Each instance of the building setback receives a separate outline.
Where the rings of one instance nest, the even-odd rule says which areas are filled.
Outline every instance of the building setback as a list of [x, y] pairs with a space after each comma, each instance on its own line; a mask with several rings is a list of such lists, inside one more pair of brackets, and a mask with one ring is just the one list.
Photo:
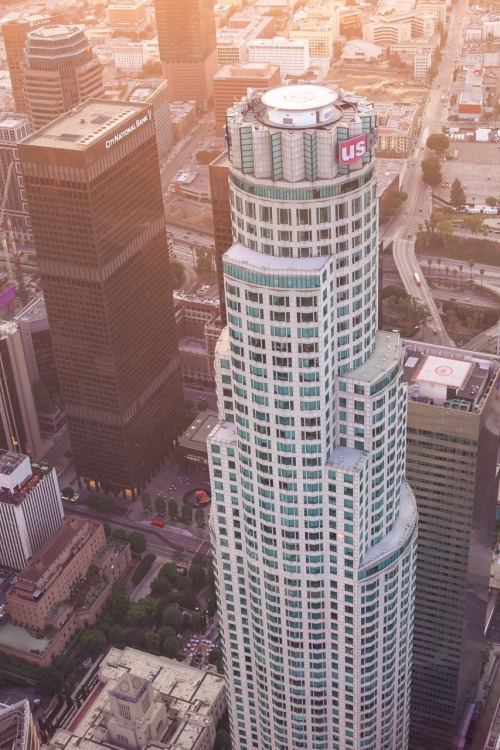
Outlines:
[[61, 525], [64, 514], [60, 496], [60, 492], [55, 469], [45, 464], [31, 463], [29, 457], [10, 451], [0, 450], [0, 564], [16, 570], [21, 570], [29, 559], [45, 544]]
[[212, 0], [185, 0], [181, 3], [177, 0], [155, 0], [155, 10], [160, 59], [162, 63], [164, 75], [168, 81], [171, 99], [182, 101], [195, 100], [201, 109], [206, 109], [213, 96], [213, 78], [217, 69], [217, 59], [215, 18]]
[[104, 91], [102, 76], [102, 65], [94, 55], [81, 26], [73, 25], [43, 26], [30, 32], [26, 39], [24, 61], [21, 67], [23, 89], [31, 131], [37, 130], [78, 104], [92, 98], [101, 97]]
[[154, 474], [170, 451], [180, 430], [179, 413], [182, 401], [161, 183], [152, 108], [130, 102], [89, 100], [22, 142], [19, 147], [61, 390], [68, 422], [77, 475], [89, 484], [134, 494]]
[[419, 514], [419, 538], [415, 608], [410, 747], [414, 750], [451, 750], [456, 747], [456, 735], [468, 705], [475, 703], [480, 673], [488, 599], [492, 536], [494, 527], [498, 481], [495, 477], [500, 424], [499, 363], [485, 355], [406, 342], [404, 371], [409, 390], [407, 448], [407, 476], [414, 490]]
[[25, 43], [28, 33], [39, 27], [62, 23], [64, 19], [60, 13], [47, 12], [41, 15], [22, 16], [15, 20], [9, 21], [2, 26], [2, 30], [8, 67], [12, 85], [15, 112], [26, 113], [26, 108], [22, 79], [21, 66], [24, 60]]
[[229, 162], [227, 152], [224, 152], [209, 165], [209, 172], [212, 212], [214, 227], [214, 245], [215, 259], [220, 305], [220, 314], [222, 326], [226, 325], [226, 314], [222, 257], [232, 244], [232, 226], [229, 196]]
[[377, 331], [377, 248], [378, 220], [374, 158], [376, 115], [363, 99], [326, 86], [302, 85], [279, 88], [248, 98], [228, 112], [229, 195], [235, 244], [222, 256], [227, 324], [218, 343], [215, 359], [219, 422], [207, 440], [212, 492], [211, 528], [233, 748], [237, 750], [293, 750], [317, 748], [332, 750], [407, 750], [417, 527], [416, 504], [405, 479], [406, 398], [399, 336]]

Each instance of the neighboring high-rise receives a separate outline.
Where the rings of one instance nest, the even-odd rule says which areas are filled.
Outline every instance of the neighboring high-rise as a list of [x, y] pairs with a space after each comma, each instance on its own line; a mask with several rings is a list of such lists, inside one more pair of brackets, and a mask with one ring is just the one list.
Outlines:
[[139, 102], [144, 105], [151, 104], [153, 112], [154, 118], [158, 149], [158, 154], [160, 158], [166, 156], [173, 146], [173, 132], [169, 100], [168, 82], [162, 79], [136, 80], [127, 90], [123, 98], [126, 101]]
[[217, 69], [216, 32], [213, 0], [155, 0], [155, 9], [159, 48], [164, 74], [168, 81], [171, 99], [180, 101], [195, 100], [200, 108], [206, 109], [213, 96], [213, 78]]
[[182, 401], [164, 212], [152, 108], [130, 102], [87, 101], [23, 141], [19, 147], [61, 391], [67, 417], [77, 474], [89, 484], [134, 494], [154, 474], [172, 448], [180, 431], [179, 414]]
[[31, 383], [20, 332], [16, 323], [0, 321], [0, 449], [4, 449], [28, 454], [33, 457], [39, 453], [41, 446], [41, 437]]
[[419, 539], [415, 610], [410, 745], [413, 750], [453, 750], [466, 708], [476, 700], [483, 650], [489, 583], [491, 553], [498, 489], [496, 469], [500, 424], [499, 362], [485, 355], [406, 342], [404, 371], [409, 390], [407, 452], [407, 475], [415, 494], [419, 515]]
[[227, 325], [219, 341], [215, 357], [219, 420], [208, 441], [213, 503], [211, 525], [233, 746], [237, 750], [382, 750], [406, 750], [408, 737], [417, 528], [416, 502], [405, 480], [406, 398], [399, 336], [377, 330], [377, 198], [373, 163], [377, 116], [363, 99], [326, 86], [302, 85], [279, 88], [250, 98], [228, 112], [229, 190], [235, 243], [223, 257]]
[[255, 63], [243, 63], [226, 65], [218, 71], [214, 78], [214, 100], [216, 135], [223, 136], [226, 120], [227, 110], [247, 94], [248, 88], [261, 91], [268, 88], [274, 88], [280, 85], [281, 81], [280, 66], [261, 62]]
[[103, 93], [102, 65], [94, 55], [82, 27], [77, 25], [57, 25], [41, 27], [32, 31], [27, 35], [25, 47], [24, 62], [21, 67], [22, 83], [27, 111], [32, 131], [42, 127], [80, 103], [92, 98], [99, 98]]
[[[32, 234], [29, 215], [26, 202], [19, 161], [17, 143], [29, 133], [28, 119], [25, 114], [9, 113], [1, 113], [0, 118], [0, 199], [10, 219], [16, 242], [22, 245], [32, 246]], [[4, 213], [4, 224], [7, 218]]]
[[0, 450], [0, 564], [18, 570], [23, 568], [28, 560], [47, 542], [60, 526], [64, 515], [55, 469], [45, 464], [30, 462], [29, 457], [15, 452]]
[[29, 32], [39, 27], [44, 26], [58, 24], [63, 22], [63, 16], [59, 13], [48, 12], [41, 15], [21, 16], [17, 19], [9, 21], [2, 25], [2, 30], [8, 67], [12, 85], [15, 112], [26, 113], [26, 108], [22, 83], [21, 64], [23, 63], [26, 38]]

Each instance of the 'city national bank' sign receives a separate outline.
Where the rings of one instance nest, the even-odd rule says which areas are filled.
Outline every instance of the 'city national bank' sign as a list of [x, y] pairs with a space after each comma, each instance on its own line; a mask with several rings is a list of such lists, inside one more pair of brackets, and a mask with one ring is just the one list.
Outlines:
[[127, 128], [117, 133], [105, 142], [106, 149], [110, 148], [127, 136], [152, 119], [152, 113], [151, 109], [148, 109], [146, 114], [143, 117], [136, 119], [135, 123], [130, 124]]
[[351, 164], [360, 160], [375, 144], [377, 136], [377, 132], [375, 131], [370, 133], [361, 135], [339, 143], [339, 164]]

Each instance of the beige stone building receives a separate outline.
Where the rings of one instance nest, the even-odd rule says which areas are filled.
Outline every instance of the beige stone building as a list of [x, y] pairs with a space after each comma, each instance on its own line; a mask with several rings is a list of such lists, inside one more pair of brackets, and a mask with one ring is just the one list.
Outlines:
[[75, 750], [84, 746], [86, 750], [103, 750], [110, 747], [127, 748], [131, 750], [150, 748], [157, 750], [211, 750], [214, 744], [217, 724], [226, 708], [225, 685], [222, 677], [210, 671], [196, 669], [166, 658], [127, 648], [123, 651], [112, 648], [100, 665], [98, 683], [70, 730], [58, 730], [44, 750]]

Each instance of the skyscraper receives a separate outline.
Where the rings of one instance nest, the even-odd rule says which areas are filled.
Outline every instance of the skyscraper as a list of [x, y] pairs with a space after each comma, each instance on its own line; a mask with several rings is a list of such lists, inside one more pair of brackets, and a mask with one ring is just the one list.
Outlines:
[[2, 30], [8, 67], [12, 85], [14, 104], [14, 108], [17, 113], [26, 113], [26, 108], [22, 82], [21, 65], [24, 60], [25, 41], [28, 33], [38, 27], [63, 23], [63, 18], [60, 13], [48, 12], [41, 15], [37, 14], [29, 16], [23, 14], [16, 19], [8, 21], [2, 26]]
[[16, 323], [2, 321], [0, 325], [0, 449], [25, 453], [35, 457], [41, 449], [41, 438], [33, 392], [20, 332]]
[[57, 25], [40, 27], [30, 32], [26, 38], [24, 62], [21, 66], [22, 83], [27, 111], [32, 132], [42, 127], [81, 102], [91, 98], [98, 98], [103, 94], [102, 65], [92, 52], [82, 27], [77, 25]]
[[4, 204], [6, 213], [8, 213], [16, 242], [29, 246], [33, 245], [30, 220], [24, 193], [24, 187], [19, 162], [17, 143], [29, 133], [28, 119], [26, 115], [14, 113], [1, 113], [0, 118], [0, 201], [6, 200]]
[[500, 423], [499, 362], [485, 355], [406, 342], [404, 373], [409, 389], [407, 455], [407, 476], [415, 493], [419, 515], [419, 543], [416, 588], [410, 740], [411, 750], [452, 750], [467, 706], [475, 702], [480, 674], [488, 598], [491, 553], [498, 489], [496, 470]]
[[56, 362], [78, 476], [90, 483], [116, 490], [135, 492], [158, 469], [180, 431], [179, 412], [182, 402], [164, 213], [155, 133], [151, 108], [129, 102], [90, 100], [24, 140], [19, 147]]
[[29, 700], [23, 700], [12, 705], [5, 705], [0, 703], [0, 736], [6, 748], [14, 748], [17, 750], [40, 750], [41, 743], [36, 726], [31, 713]]
[[216, 37], [214, 7], [212, 0], [186, 0], [182, 3], [177, 0], [155, 0], [155, 10], [160, 56], [163, 66], [163, 72], [168, 81], [171, 100], [195, 100], [201, 108], [207, 108], [209, 102], [213, 97], [213, 78], [217, 69]]
[[28, 456], [10, 451], [0, 450], [0, 564], [18, 570], [23, 569], [27, 561], [41, 548], [60, 526], [64, 515], [58, 482], [55, 469], [45, 464], [31, 463]]
[[405, 479], [406, 392], [403, 382], [401, 349], [398, 335], [377, 332], [377, 206], [373, 159], [377, 119], [367, 102], [326, 86], [301, 85], [276, 89], [248, 99], [228, 112], [229, 182], [234, 244], [223, 257], [227, 323], [215, 351], [219, 420], [208, 441], [213, 497], [211, 525], [233, 743], [235, 750], [376, 750], [407, 749], [417, 526], [416, 505]]

